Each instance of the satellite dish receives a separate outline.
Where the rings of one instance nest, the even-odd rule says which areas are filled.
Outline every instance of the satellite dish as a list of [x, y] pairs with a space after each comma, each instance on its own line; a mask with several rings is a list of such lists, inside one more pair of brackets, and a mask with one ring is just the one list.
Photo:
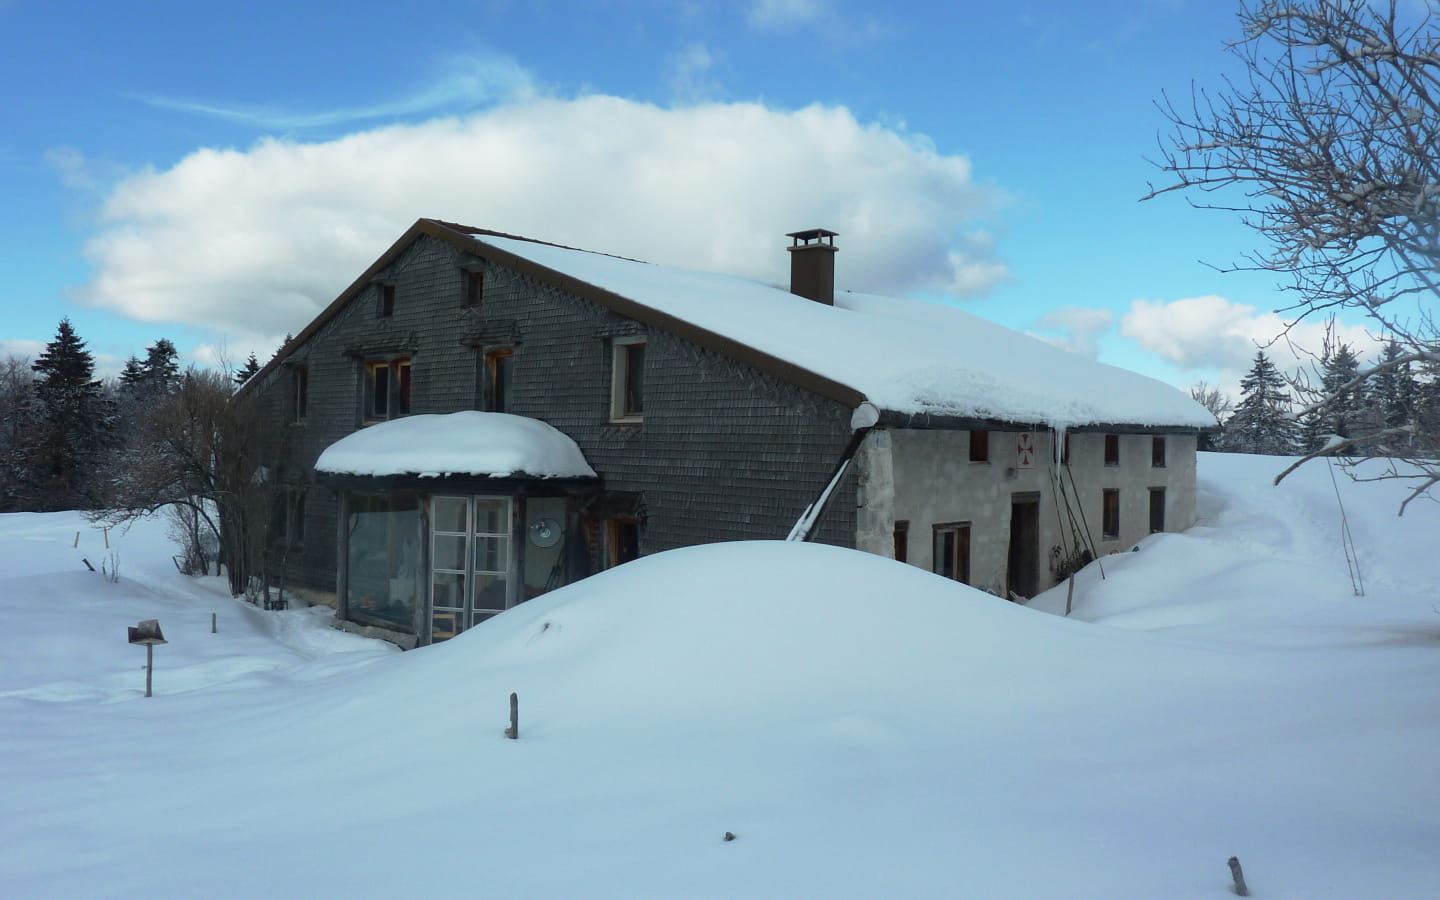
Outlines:
[[544, 548], [551, 548], [560, 542], [562, 535], [562, 531], [558, 522], [552, 518], [542, 518], [532, 523], [528, 528], [530, 542], [537, 547]]

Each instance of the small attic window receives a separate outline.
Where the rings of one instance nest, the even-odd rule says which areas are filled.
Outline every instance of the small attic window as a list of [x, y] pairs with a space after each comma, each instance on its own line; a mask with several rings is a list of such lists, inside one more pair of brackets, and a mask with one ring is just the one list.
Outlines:
[[1115, 434], [1106, 434], [1104, 437], [1104, 466], [1118, 466], [1120, 463], [1120, 447], [1119, 435]]
[[645, 337], [626, 337], [614, 339], [612, 348], [611, 420], [616, 422], [637, 423], [643, 420], [644, 398], [644, 377]]
[[462, 272], [462, 305], [468, 307], [480, 307], [483, 296], [484, 274], [482, 269], [467, 269]]
[[392, 284], [381, 285], [381, 293], [378, 313], [380, 317], [389, 317], [393, 315], [395, 309], [396, 295], [396, 287]]
[[969, 461], [974, 462], [989, 462], [989, 431], [973, 431], [969, 432]]

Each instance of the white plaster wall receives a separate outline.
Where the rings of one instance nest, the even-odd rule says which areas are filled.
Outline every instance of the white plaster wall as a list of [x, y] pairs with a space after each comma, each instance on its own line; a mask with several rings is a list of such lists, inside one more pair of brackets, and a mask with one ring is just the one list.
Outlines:
[[[1166, 488], [1166, 531], [1179, 531], [1195, 523], [1195, 436], [1166, 435], [1166, 466], [1151, 466], [1151, 435], [1120, 435], [1120, 465], [1105, 466], [1103, 433], [1071, 434], [1069, 472], [1056, 465], [1054, 434], [1034, 432], [1034, 466], [1021, 468], [1018, 451], [1019, 433], [991, 431], [988, 462], [969, 462], [969, 431], [888, 429], [871, 431], [857, 457], [857, 548], [893, 559], [895, 521], [909, 520], [908, 562], [931, 571], [933, 526], [966, 521], [971, 524], [971, 584], [1003, 595], [1006, 582], [1012, 495], [1032, 492], [1040, 497], [1040, 583], [1042, 590], [1056, 582], [1051, 567], [1052, 551], [1072, 544], [1068, 517], [1056, 501], [1056, 477], [1060, 476], [1065, 491], [1075, 490], [1069, 501], [1100, 554], [1127, 549], [1149, 533], [1149, 488]], [[1117, 539], [1101, 540], [1103, 489], [1120, 489], [1120, 533]]]

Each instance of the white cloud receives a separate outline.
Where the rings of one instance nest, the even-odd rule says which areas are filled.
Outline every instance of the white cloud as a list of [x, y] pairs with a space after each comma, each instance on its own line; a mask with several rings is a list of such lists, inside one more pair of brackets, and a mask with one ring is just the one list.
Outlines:
[[980, 294], [1007, 275], [980, 226], [1004, 199], [993, 189], [975, 185], [965, 157], [939, 154], [926, 140], [856, 121], [847, 109], [816, 106], [785, 112], [754, 104], [714, 104], [670, 110], [605, 95], [571, 100], [529, 100], [468, 117], [381, 128], [322, 143], [266, 139], [246, 151], [199, 149], [168, 170], [139, 173], [116, 185], [103, 207], [99, 230], [86, 246], [97, 272], [82, 299], [135, 319], [190, 324], [228, 338], [230, 347], [268, 346], [273, 337], [302, 327], [419, 217], [435, 217], [683, 267], [725, 271], [782, 283], [789, 277], [784, 232], [814, 226], [840, 231], [837, 283], [844, 288], [894, 293], [921, 291]]
[[1187, 370], [1218, 372], [1220, 382], [1234, 393], [1233, 386], [1252, 365], [1257, 349], [1264, 348], [1267, 356], [1281, 371], [1292, 374], [1310, 369], [1333, 330], [1333, 340], [1350, 344], [1363, 359], [1374, 355], [1382, 345], [1362, 326], [1307, 319], [1289, 326], [1281, 315], [1218, 296], [1212, 295], [1169, 301], [1136, 300], [1120, 320], [1120, 333], [1156, 354]]
[[819, 0], [752, 0], [746, 13], [746, 21], [752, 27], [762, 30], [784, 30], [808, 24], [817, 20], [826, 12], [825, 5]]
[[1046, 331], [1062, 331], [1065, 337], [1056, 338], [1038, 335], [1043, 339], [1055, 345], [1093, 359], [1098, 356], [1098, 340], [1101, 335], [1109, 331], [1113, 325], [1114, 315], [1111, 310], [1077, 307], [1063, 307], [1047, 313], [1036, 321], [1034, 327]]
[[0, 339], [0, 360], [5, 360], [11, 357], [24, 357], [33, 360], [39, 357], [46, 350], [46, 343], [41, 341], [6, 339]]

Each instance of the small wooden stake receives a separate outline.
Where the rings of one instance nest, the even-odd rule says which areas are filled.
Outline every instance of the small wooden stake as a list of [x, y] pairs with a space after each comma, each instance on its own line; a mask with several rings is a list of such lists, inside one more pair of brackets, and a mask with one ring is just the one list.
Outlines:
[[1067, 595], [1065, 611], [1065, 616], [1069, 616], [1072, 610], [1072, 605], [1075, 579], [1073, 573], [1068, 580]]
[[104, 540], [104, 545], [105, 549], [109, 549], [108, 536], [108, 525], [102, 529]]
[[1233, 888], [1236, 895], [1243, 897], [1249, 897], [1249, 892], [1244, 877], [1240, 862], [1237, 857], [1231, 856], [1228, 861], [1234, 883]]
[[518, 739], [518, 697], [517, 693], [512, 692], [510, 696], [510, 726], [505, 732], [506, 737], [512, 739]]
[[217, 614], [212, 611], [212, 628], [211, 630], [212, 634], [217, 633]]
[[81, 532], [77, 531], [72, 547], [78, 548], [78, 544], [80, 533]]

